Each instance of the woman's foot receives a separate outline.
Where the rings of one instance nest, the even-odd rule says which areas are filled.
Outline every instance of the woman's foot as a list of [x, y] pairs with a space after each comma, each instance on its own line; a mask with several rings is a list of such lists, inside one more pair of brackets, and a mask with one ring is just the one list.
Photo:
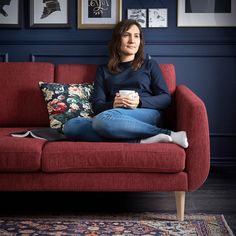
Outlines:
[[141, 139], [140, 143], [151, 143], [166, 142], [171, 142], [173, 141], [171, 137], [171, 136], [164, 134], [159, 134], [145, 139]]
[[173, 143], [177, 144], [184, 148], [187, 148], [188, 147], [188, 143], [187, 136], [185, 131], [181, 131], [175, 132], [171, 131], [171, 135], [170, 135], [173, 141]]

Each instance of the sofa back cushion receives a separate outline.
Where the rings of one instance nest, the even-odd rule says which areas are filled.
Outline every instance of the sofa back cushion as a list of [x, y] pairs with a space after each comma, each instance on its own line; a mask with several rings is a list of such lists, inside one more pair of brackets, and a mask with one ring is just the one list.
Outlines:
[[17, 126], [21, 127], [26, 126], [48, 126], [49, 124], [48, 116], [47, 111], [43, 97], [38, 85], [39, 81], [53, 82], [54, 78], [54, 64], [35, 62], [12, 62], [8, 63], [0, 63], [0, 90], [1, 88], [0, 97], [1, 104], [0, 127]]
[[56, 66], [55, 77], [55, 82], [58, 83], [68, 83], [72, 84], [73, 82], [74, 84], [81, 83], [90, 83], [94, 82], [96, 72], [98, 65], [92, 64], [60, 64]]
[[[98, 65], [90, 64], [60, 64], [56, 66], [56, 69], [55, 82], [60, 83], [90, 83], [94, 81]], [[176, 79], [175, 68], [173, 64], [160, 64], [160, 67], [162, 71], [163, 75], [164, 78], [167, 84], [169, 90], [171, 94], [173, 94], [175, 90], [176, 86]]]
[[176, 79], [175, 66], [172, 64], [160, 64], [160, 68], [162, 72], [164, 78], [167, 84], [170, 94], [173, 95], [174, 92], [176, 88]]

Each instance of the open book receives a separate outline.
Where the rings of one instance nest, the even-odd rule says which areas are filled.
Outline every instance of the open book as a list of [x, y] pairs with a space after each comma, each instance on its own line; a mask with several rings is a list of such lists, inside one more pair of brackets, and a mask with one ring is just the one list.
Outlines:
[[30, 137], [40, 139], [51, 141], [61, 141], [66, 140], [66, 138], [58, 129], [48, 128], [38, 128], [40, 129], [27, 130], [14, 132], [10, 133], [11, 136], [16, 137], [22, 138], [26, 137]]

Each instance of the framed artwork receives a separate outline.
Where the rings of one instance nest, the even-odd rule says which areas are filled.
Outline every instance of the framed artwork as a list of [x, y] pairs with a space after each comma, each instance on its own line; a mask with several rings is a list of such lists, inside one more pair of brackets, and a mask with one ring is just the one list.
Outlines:
[[236, 0], [213, 0], [209, 1], [201, 0], [178, 0], [177, 19], [177, 26], [180, 27], [236, 27]]
[[146, 19], [147, 21], [147, 16], [146, 9], [128, 9], [127, 12], [127, 19], [133, 19], [137, 21], [141, 26], [142, 28], [146, 28], [147, 24]]
[[157, 8], [155, 9], [149, 9], [148, 16], [148, 27], [151, 28], [161, 28], [168, 27], [168, 13], [167, 8]]
[[69, 4], [70, 0], [30, 0], [30, 27], [33, 28], [66, 28], [70, 27], [70, 17]]
[[122, 0], [78, 0], [78, 28], [85, 29], [108, 29], [113, 28], [115, 24], [122, 20]]
[[1, 0], [0, 3], [0, 27], [3, 28], [20, 28], [21, 26], [21, 17], [22, 7], [22, 3], [19, 2], [22, 0]]

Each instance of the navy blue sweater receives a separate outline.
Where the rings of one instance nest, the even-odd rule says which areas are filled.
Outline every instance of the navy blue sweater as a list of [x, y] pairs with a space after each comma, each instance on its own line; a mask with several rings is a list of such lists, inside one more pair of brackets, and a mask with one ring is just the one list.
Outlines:
[[170, 104], [171, 100], [169, 92], [165, 81], [162, 75], [160, 68], [155, 60], [151, 59], [146, 59], [143, 64], [141, 68], [136, 71], [132, 69], [130, 62], [119, 63], [119, 67], [122, 71], [117, 74], [113, 74], [109, 72], [106, 65], [99, 66], [94, 84], [94, 93], [92, 97], [92, 102], [94, 113], [97, 114], [103, 111], [113, 108], [113, 104], [114, 98], [117, 92], [122, 89], [135, 90], [139, 94], [140, 98], [140, 103], [138, 107], [142, 108], [146, 108], [162, 110], [166, 108]]

